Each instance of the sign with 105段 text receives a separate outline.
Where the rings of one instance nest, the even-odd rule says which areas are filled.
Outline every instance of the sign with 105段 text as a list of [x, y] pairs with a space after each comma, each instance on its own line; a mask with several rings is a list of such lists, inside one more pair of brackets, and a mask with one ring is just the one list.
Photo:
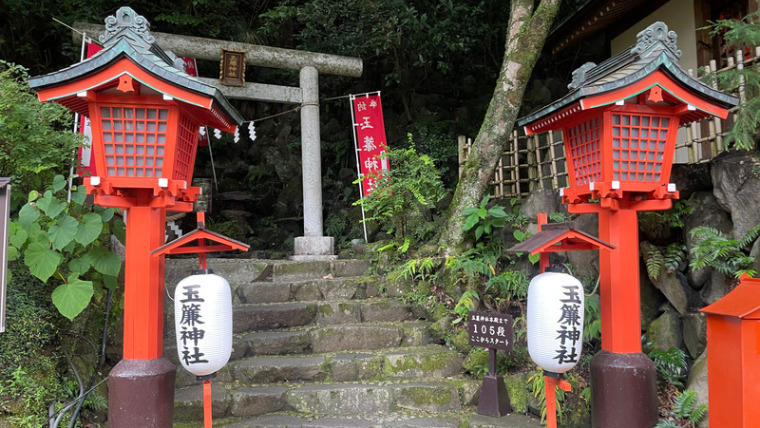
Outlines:
[[513, 348], [513, 317], [508, 314], [504, 314], [477, 312], [470, 312], [468, 324], [469, 338], [469, 344], [473, 346], [504, 350], [507, 352], [511, 352]]

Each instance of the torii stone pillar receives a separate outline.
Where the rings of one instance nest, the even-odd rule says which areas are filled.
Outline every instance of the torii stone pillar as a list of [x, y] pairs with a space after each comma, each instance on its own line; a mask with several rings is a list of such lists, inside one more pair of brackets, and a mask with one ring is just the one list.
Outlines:
[[304, 259], [337, 258], [334, 254], [334, 237], [323, 237], [323, 231], [320, 142], [318, 71], [314, 67], [308, 66], [301, 69], [300, 74], [300, 84], [303, 98], [301, 110], [301, 135], [303, 199], [304, 215], [304, 237], [295, 237], [294, 248], [294, 260]]
[[[334, 238], [323, 236], [321, 153], [318, 79], [319, 73], [353, 77], [360, 77], [363, 69], [362, 60], [358, 58], [302, 51], [196, 37], [152, 32], [159, 46], [177, 55], [205, 60], [220, 61], [222, 48], [246, 51], [246, 63], [255, 66], [261, 66], [300, 71], [300, 84], [299, 88], [246, 82], [246, 87], [221, 86], [218, 79], [198, 78], [201, 82], [218, 87], [226, 98], [297, 104], [301, 105], [301, 127], [303, 196], [304, 218], [304, 236], [295, 238], [293, 259], [300, 260], [335, 259]], [[81, 32], [90, 35], [102, 34], [105, 26], [91, 23], [74, 23], [73, 39], [81, 43]]]

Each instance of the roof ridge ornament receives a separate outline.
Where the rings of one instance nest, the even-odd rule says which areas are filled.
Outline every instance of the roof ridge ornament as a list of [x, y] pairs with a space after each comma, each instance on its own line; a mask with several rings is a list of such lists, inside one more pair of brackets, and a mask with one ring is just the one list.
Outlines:
[[677, 35], [675, 31], [668, 31], [668, 27], [663, 21], [657, 21], [637, 34], [637, 43], [631, 50], [631, 54], [637, 54], [641, 57], [647, 56], [646, 54], [654, 50], [659, 44], [668, 49], [678, 59], [682, 56], [682, 51], [678, 49], [677, 42]]
[[105, 31], [99, 38], [100, 43], [106, 43], [124, 29], [128, 29], [137, 36], [149, 46], [155, 43], [155, 39], [150, 32], [150, 24], [145, 17], [139, 15], [131, 8], [127, 6], [123, 6], [117, 10], [116, 14], [105, 19]]
[[572, 79], [571, 83], [567, 85], [568, 89], [572, 90], [578, 88], [583, 85], [586, 81], [588, 72], [596, 67], [596, 64], [593, 62], [587, 62], [572, 72]]

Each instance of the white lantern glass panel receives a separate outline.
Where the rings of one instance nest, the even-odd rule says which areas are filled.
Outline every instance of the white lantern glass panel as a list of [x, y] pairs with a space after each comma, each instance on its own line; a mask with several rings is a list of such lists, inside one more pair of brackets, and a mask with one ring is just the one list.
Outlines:
[[584, 318], [584, 290], [582, 284], [575, 278], [568, 274], [555, 272], [545, 272], [534, 277], [529, 285], [527, 315], [527, 338], [529, 353], [533, 361], [545, 371], [561, 374], [573, 368], [579, 361], [582, 350]]
[[206, 376], [215, 373], [226, 365], [230, 357], [232, 349], [232, 301], [230, 287], [225, 279], [212, 273], [195, 274], [208, 271], [197, 271], [177, 284], [174, 295], [176, 340], [179, 359], [184, 368], [197, 376]]

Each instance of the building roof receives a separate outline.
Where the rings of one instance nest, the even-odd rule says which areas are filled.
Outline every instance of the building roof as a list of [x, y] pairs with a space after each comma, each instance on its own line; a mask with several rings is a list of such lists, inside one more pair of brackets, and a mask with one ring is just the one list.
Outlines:
[[714, 303], [699, 310], [707, 314], [729, 316], [744, 319], [760, 319], [760, 279], [743, 276], [739, 285], [723, 297]]
[[615, 247], [610, 244], [582, 231], [576, 229], [573, 222], [567, 223], [549, 223], [542, 225], [541, 231], [534, 234], [526, 240], [515, 245], [507, 250], [509, 252], [527, 252], [534, 254], [541, 252], [558, 252], [603, 249], [614, 249]]
[[[99, 41], [105, 45], [103, 49], [92, 57], [64, 69], [45, 75], [31, 78], [29, 82], [31, 88], [41, 91], [51, 88], [65, 85], [70, 82], [82, 80], [95, 75], [121, 60], [125, 58], [153, 77], [168, 84], [159, 88], [139, 79], [148, 89], [186, 103], [211, 110], [214, 116], [218, 119], [220, 113], [236, 125], [240, 125], [243, 119], [216, 87], [201, 82], [183, 71], [173, 55], [162, 50], [155, 42], [154, 37], [150, 34], [148, 21], [129, 7], [121, 7], [114, 16], [107, 17], [105, 33], [99, 37]], [[76, 94], [64, 93], [50, 98], [81, 114], [88, 115], [87, 104], [84, 100], [77, 100]], [[170, 92], [174, 88], [185, 90], [211, 100], [210, 105], [199, 105], [188, 97], [183, 97], [181, 92]], [[104, 76], [105, 81], [97, 81], [95, 86], [87, 89], [108, 90], [114, 76]]]
[[650, 14], [670, 0], [587, 0], [558, 23], [548, 36], [546, 46], [551, 48], [551, 52], [555, 54], [603, 31], [609, 32], [612, 38]]
[[[682, 52], [677, 47], [677, 36], [675, 32], [669, 31], [667, 25], [658, 21], [639, 33], [635, 45], [599, 64], [587, 63], [574, 71], [572, 81], [568, 86], [570, 92], [565, 96], [533, 113], [518, 120], [519, 127], [529, 125], [579, 103], [577, 110], [584, 110], [601, 105], [584, 105], [581, 101], [585, 98], [597, 97], [603, 94], [613, 93], [623, 88], [631, 87], [660, 71], [675, 84], [670, 87], [664, 87], [663, 95], [668, 96], [672, 104], [685, 103], [697, 109], [682, 115], [682, 123], [688, 123], [716, 113], [714, 111], [700, 110], [699, 105], [693, 104], [684, 99], [685, 93], [711, 104], [722, 110], [730, 108], [738, 104], [738, 99], [711, 88], [690, 76], [677, 64]], [[606, 99], [605, 104], [614, 103], [638, 94], [621, 91], [621, 98], [612, 100]], [[656, 83], [664, 86], [667, 81]], [[677, 87], [684, 90], [676, 92]], [[549, 126], [545, 130], [554, 129]]]

